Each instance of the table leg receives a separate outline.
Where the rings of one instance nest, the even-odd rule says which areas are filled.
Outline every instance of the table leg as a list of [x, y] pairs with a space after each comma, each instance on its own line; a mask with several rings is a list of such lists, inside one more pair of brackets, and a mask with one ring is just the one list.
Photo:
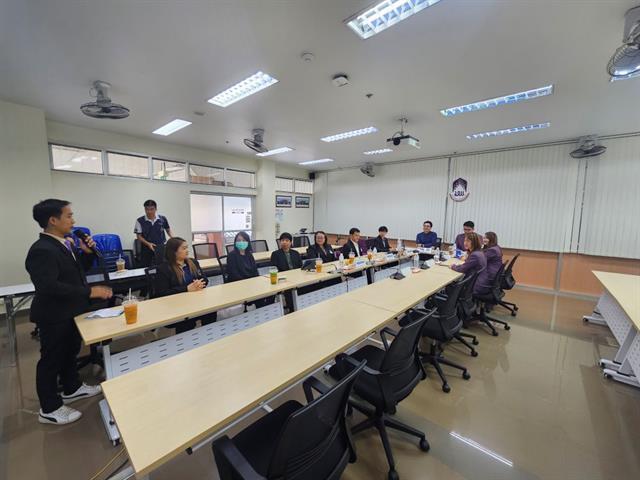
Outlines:
[[4, 299], [7, 325], [9, 357], [9, 366], [15, 367], [17, 364], [17, 340], [16, 336], [15, 311], [13, 301], [13, 296], [9, 295]]

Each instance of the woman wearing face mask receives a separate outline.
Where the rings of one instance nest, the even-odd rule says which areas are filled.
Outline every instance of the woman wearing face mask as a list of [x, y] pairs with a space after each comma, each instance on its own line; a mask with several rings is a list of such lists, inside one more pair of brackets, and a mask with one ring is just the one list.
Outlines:
[[252, 253], [249, 235], [246, 232], [242, 231], [236, 234], [234, 241], [234, 249], [228, 253], [227, 260], [227, 271], [228, 281], [231, 282], [259, 276], [256, 263]]
[[[157, 272], [154, 279], [155, 285], [155, 297], [159, 297], [188, 292], [196, 292], [205, 288], [208, 281], [196, 260], [189, 258], [188, 243], [180, 237], [173, 237], [165, 244], [165, 261], [157, 267]], [[190, 319], [168, 326], [175, 328], [177, 334], [193, 329], [197, 319]], [[200, 317], [203, 326], [216, 320], [216, 314], [212, 313]]]

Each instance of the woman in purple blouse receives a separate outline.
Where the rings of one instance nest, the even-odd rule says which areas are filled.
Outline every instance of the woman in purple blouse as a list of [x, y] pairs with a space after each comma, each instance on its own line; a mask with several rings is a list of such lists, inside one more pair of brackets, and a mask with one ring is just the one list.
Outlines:
[[450, 268], [465, 275], [480, 272], [473, 289], [473, 295], [482, 295], [489, 292], [491, 284], [487, 269], [487, 259], [481, 248], [482, 245], [480, 236], [476, 233], [466, 233], [464, 240], [464, 247], [467, 252], [467, 257], [464, 263], [456, 265], [452, 265]]
[[498, 241], [496, 233], [490, 231], [485, 233], [483, 251], [486, 257], [487, 263], [487, 273], [490, 281], [493, 282], [502, 265], [502, 252], [501, 248], [498, 244]]

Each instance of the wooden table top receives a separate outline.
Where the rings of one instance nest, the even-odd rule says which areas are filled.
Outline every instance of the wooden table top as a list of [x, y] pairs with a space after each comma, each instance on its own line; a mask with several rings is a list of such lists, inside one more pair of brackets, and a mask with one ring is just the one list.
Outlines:
[[394, 318], [396, 313], [350, 300], [346, 294], [285, 316], [102, 383], [102, 388], [119, 429], [133, 467], [139, 477], [146, 474], [241, 416], [287, 386], [305, 377], [338, 354], [359, 342]]
[[[211, 258], [207, 259], [203, 259], [198, 261], [202, 269], [210, 269], [219, 268], [219, 261], [215, 258]], [[253, 255], [256, 262], [259, 263], [269, 261], [273, 252], [274, 251], [265, 251], [261, 252], [254, 252]], [[302, 255], [306, 254], [307, 247], [297, 247], [292, 249], [297, 251]]]
[[636, 329], [640, 331], [640, 276], [608, 272], [593, 271], [594, 274], [605, 288], [615, 299], [633, 323]]
[[110, 339], [114, 339], [147, 331], [182, 320], [195, 317], [237, 304], [270, 296], [288, 290], [339, 277], [340, 273], [308, 272], [297, 269], [279, 273], [280, 280], [277, 285], [271, 285], [269, 277], [261, 276], [221, 285], [216, 285], [197, 292], [188, 292], [142, 301], [138, 305], [138, 319], [135, 324], [127, 325], [123, 314], [117, 317], [87, 319], [87, 314], [81, 314], [74, 318], [84, 342], [88, 345]]

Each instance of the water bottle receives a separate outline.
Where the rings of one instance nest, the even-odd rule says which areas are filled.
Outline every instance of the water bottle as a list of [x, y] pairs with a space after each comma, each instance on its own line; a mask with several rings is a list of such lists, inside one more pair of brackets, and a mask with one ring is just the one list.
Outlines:
[[434, 261], [437, 263], [441, 262], [440, 261], [440, 250], [437, 246], [436, 249], [434, 253]]
[[373, 249], [373, 254], [376, 255], [377, 253], [377, 249], [375, 246]]
[[344, 266], [344, 257], [343, 253], [340, 253], [339, 258], [339, 269], [342, 270]]
[[415, 270], [419, 269], [419, 256], [418, 254], [414, 254], [413, 259], [413, 267]]

